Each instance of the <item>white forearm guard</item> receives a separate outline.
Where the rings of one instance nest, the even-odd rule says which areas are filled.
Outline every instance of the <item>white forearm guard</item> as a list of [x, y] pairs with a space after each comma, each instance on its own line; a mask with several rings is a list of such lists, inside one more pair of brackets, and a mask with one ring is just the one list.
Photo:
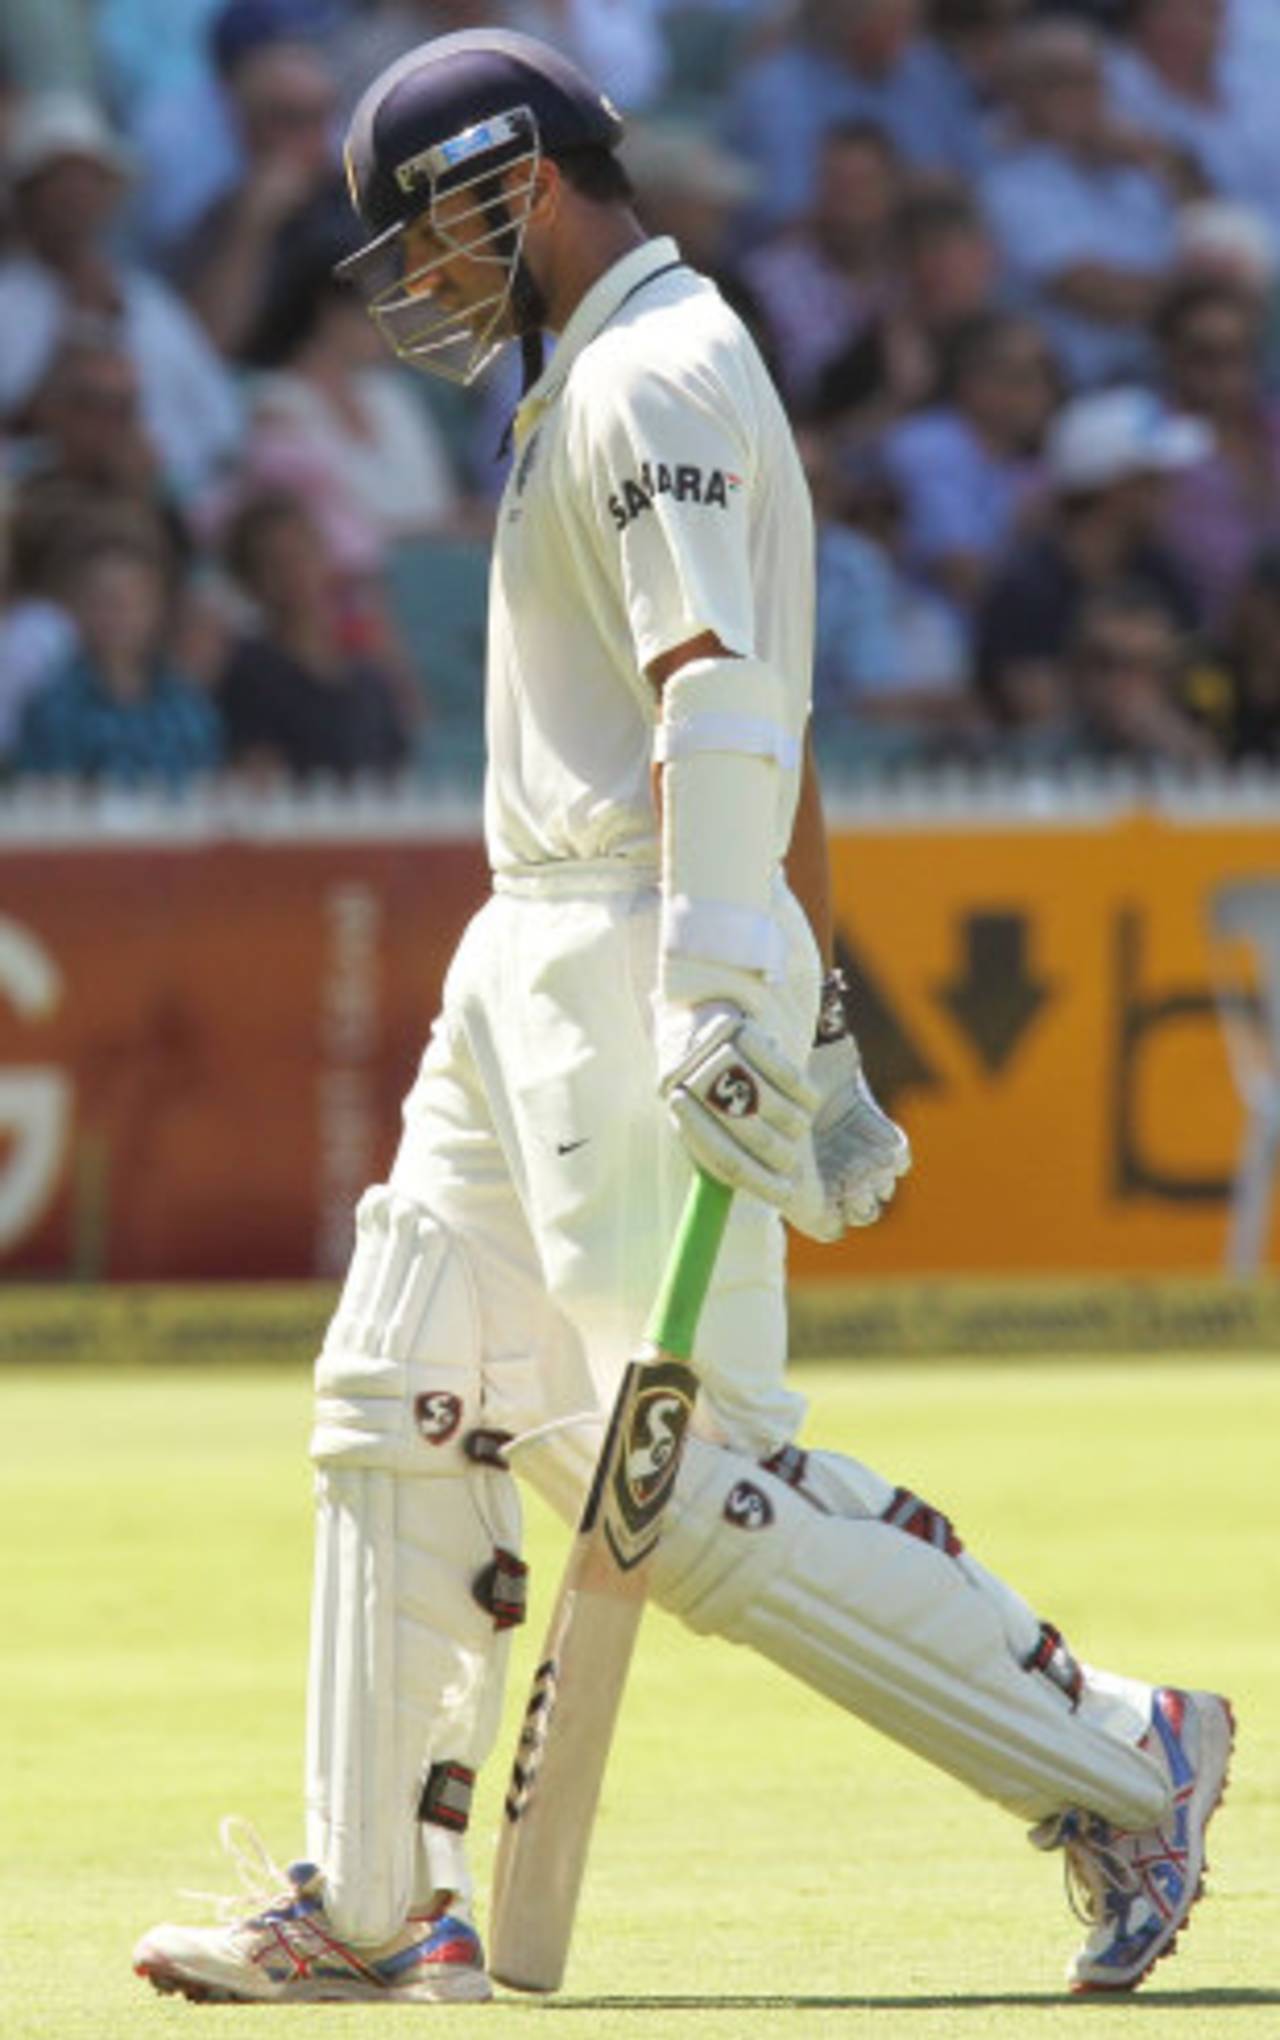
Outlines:
[[786, 956], [785, 940], [774, 910], [775, 877], [788, 841], [798, 786], [800, 739], [781, 676], [758, 659], [722, 657], [696, 660], [677, 671], [665, 685], [663, 720], [657, 732], [654, 759], [663, 765], [663, 905], [659, 989], [666, 1001], [692, 1006], [711, 999], [728, 999], [749, 1013], [760, 1014], [769, 982], [781, 976]]

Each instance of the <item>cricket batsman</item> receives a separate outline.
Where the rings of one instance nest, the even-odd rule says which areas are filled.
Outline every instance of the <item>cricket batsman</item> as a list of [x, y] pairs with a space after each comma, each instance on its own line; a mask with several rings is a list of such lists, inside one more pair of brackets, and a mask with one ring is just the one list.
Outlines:
[[1099, 1672], [974, 1557], [937, 1507], [854, 1460], [796, 1443], [804, 1406], [785, 1381], [784, 1222], [827, 1240], [876, 1217], [910, 1158], [906, 1139], [868, 1093], [831, 956], [825, 838], [808, 738], [814, 583], [810, 505], [785, 414], [747, 331], [671, 240], [646, 238], [616, 153], [622, 123], [606, 98], [558, 53], [518, 34], [471, 30], [427, 42], [379, 76], [354, 112], [345, 150], [352, 201], [370, 238], [345, 266], [396, 356], [469, 383], [506, 341], [520, 340], [527, 374], [494, 541], [488, 646], [485, 835], [494, 884], [454, 955], [388, 1180], [361, 1199], [352, 1265], [316, 1368], [316, 1539], [306, 1763], [307, 1854], [229, 1924], [154, 1927], [133, 1954], [140, 1975], [196, 2000], [480, 2001], [491, 1992], [472, 1912], [466, 1836], [474, 1779], [496, 1736], [509, 1642], [526, 1594], [516, 1472], [574, 1522], [625, 1358], [652, 1295], [695, 1163], [737, 1192], [698, 1336], [699, 1407], [655, 1561], [655, 1594], [693, 1629], [750, 1647], [1027, 1823], [1036, 1847], [1063, 1851], [1088, 1929], [1069, 1972], [1076, 1989], [1128, 1990], [1170, 1949], [1201, 1889], [1206, 1827], [1226, 1783], [1233, 1719], [1225, 1700]]

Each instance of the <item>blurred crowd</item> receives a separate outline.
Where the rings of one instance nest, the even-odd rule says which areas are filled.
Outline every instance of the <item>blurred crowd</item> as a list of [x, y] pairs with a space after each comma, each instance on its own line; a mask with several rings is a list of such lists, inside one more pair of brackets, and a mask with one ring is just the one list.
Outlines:
[[259, 783], [402, 773], [467, 777], [480, 758], [483, 568], [517, 371], [467, 393], [395, 366], [332, 270], [355, 241], [337, 159], [345, 117], [370, 76], [420, 39], [457, 28], [505, 23], [557, 42], [602, 82], [630, 119], [626, 155], [642, 219], [717, 281], [757, 335], [785, 397], [814, 490], [819, 536], [815, 725], [821, 755], [840, 773], [959, 760], [1051, 769], [1114, 760], [1181, 771], [1280, 757], [1280, 8], [1268, 0], [404, 0], [6, 0], [0, 24], [0, 775], [178, 787], [222, 771]]

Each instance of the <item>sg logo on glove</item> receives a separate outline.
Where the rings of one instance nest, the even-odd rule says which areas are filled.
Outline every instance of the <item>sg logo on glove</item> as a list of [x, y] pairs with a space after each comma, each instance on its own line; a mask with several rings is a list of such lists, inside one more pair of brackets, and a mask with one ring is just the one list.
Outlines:
[[417, 1395], [414, 1406], [415, 1422], [422, 1437], [430, 1444], [438, 1446], [448, 1442], [457, 1430], [463, 1415], [462, 1399], [450, 1391], [434, 1390]]
[[759, 1092], [755, 1081], [749, 1071], [740, 1063], [733, 1063], [720, 1072], [705, 1094], [709, 1103], [730, 1118], [744, 1118], [755, 1114], [759, 1108]]

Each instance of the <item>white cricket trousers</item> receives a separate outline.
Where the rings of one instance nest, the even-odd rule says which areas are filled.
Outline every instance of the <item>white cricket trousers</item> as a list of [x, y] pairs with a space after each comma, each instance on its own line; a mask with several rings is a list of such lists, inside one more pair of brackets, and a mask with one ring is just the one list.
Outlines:
[[[581, 1414], [585, 1421], [519, 1456], [519, 1471], [565, 1516], [574, 1519], [622, 1370], [643, 1329], [689, 1182], [691, 1168], [657, 1094], [652, 1028], [658, 929], [658, 888], [585, 864], [498, 877], [496, 892], [469, 924], [447, 975], [442, 1009], [405, 1107], [403, 1137], [389, 1181], [448, 1227], [471, 1265], [480, 1311], [487, 1422], [518, 1433]], [[702, 1434], [758, 1458], [795, 1435], [805, 1403], [786, 1387], [785, 1232], [776, 1212], [745, 1196], [736, 1199], [698, 1333]], [[802, 1067], [812, 1039], [821, 967], [808, 922], [785, 890], [778, 907], [790, 940], [790, 966], [769, 1019], [779, 1041]]]

